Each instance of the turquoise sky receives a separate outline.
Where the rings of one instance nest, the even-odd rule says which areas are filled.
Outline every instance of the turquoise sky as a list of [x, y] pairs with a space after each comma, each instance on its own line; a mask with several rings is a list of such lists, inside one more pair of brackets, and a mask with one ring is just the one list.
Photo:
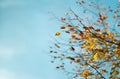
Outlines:
[[54, 64], [52, 64], [50, 63], [50, 59], [51, 59], [48, 53], [49, 49], [50, 39], [53, 39], [49, 36], [55, 35], [54, 34], [58, 29], [59, 31], [60, 22], [56, 21], [56, 20], [51, 13], [51, 12], [55, 14], [57, 16], [63, 16], [66, 11], [71, 7], [75, 8], [74, 7], [75, 0], [0, 0], [0, 79], [67, 79], [67, 78], [64, 73], [61, 73], [61, 71], [57, 71], [55, 68]]
[[52, 14], [48, 13], [51, 12], [57, 15], [58, 16], [63, 16], [64, 14], [71, 5], [71, 2], [73, 5], [75, 1], [73, 0], [66, 0], [68, 1], [62, 0], [0, 0], [0, 79], [65, 79], [64, 73], [60, 73], [62, 72], [56, 70], [54, 65], [50, 63], [50, 59], [51, 59], [48, 53], [49, 40], [51, 39], [50, 35], [51, 37], [57, 29], [58, 31], [59, 22], [56, 21]]

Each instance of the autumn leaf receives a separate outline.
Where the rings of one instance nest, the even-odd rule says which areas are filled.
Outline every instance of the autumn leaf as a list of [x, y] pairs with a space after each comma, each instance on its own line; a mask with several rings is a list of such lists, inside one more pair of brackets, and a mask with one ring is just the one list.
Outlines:
[[104, 20], [108, 18], [108, 16], [107, 15], [103, 13], [99, 13], [99, 16], [101, 20]]
[[117, 14], [115, 13], [114, 12], [113, 18], [117, 18]]
[[60, 19], [63, 21], [66, 19], [63, 17]]
[[61, 47], [57, 44], [54, 45], [58, 48], [59, 48]]
[[73, 40], [74, 39], [77, 37], [74, 35], [71, 36]]
[[81, 61], [80, 58], [76, 58], [75, 61], [78, 63]]
[[86, 77], [91, 75], [91, 72], [87, 69], [86, 69], [82, 72], [81, 76]]
[[116, 25], [120, 27], [120, 23], [119, 23]]
[[73, 57], [69, 56], [67, 58], [71, 60], [75, 60]]
[[83, 0], [80, 2], [83, 4], [87, 3]]
[[75, 51], [75, 48], [71, 46], [70, 49], [71, 51]]
[[72, 27], [69, 28], [70, 31], [74, 31], [74, 28]]
[[56, 36], [60, 36], [61, 33], [60, 32], [56, 32], [55, 35]]
[[102, 73], [108, 73], [108, 71], [104, 69], [103, 68]]
[[99, 57], [101, 58], [99, 59], [104, 59], [105, 57], [105, 53], [100, 53]]
[[61, 26], [61, 29], [66, 29], [66, 26]]
[[99, 32], [100, 32], [100, 29], [97, 29], [94, 31]]
[[86, 26], [82, 27], [86, 30], [89, 30], [89, 27]]
[[89, 29], [93, 29], [94, 31], [94, 27], [92, 26], [90, 26]]
[[98, 60], [99, 58], [99, 56], [97, 52], [93, 57], [94, 61]]
[[70, 32], [69, 31], [65, 31], [65, 33], [69, 34]]
[[113, 73], [116, 75], [120, 74], [119, 73], [119, 71], [115, 70]]

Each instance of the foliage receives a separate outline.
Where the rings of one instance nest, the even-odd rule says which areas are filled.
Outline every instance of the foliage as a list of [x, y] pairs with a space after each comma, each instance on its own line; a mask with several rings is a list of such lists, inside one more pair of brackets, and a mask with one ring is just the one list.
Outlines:
[[[88, 79], [120, 79], [120, 33], [120, 5], [118, 1], [117, 5], [112, 8], [113, 7], [112, 5], [108, 6], [106, 6], [102, 4], [100, 4], [100, 0], [99, 1], [99, 5], [96, 1], [97, 0], [82, 0], [75, 3], [80, 6], [79, 8], [83, 7], [79, 13], [77, 13], [71, 9], [70, 10], [70, 11], [66, 13], [66, 16], [61, 18], [61, 22], [64, 24], [60, 27], [62, 30], [61, 32], [56, 32], [55, 35], [57, 38], [56, 42], [55, 42], [54, 46], [50, 47], [51, 48], [50, 51], [51, 55], [54, 59], [53, 58], [52, 63], [55, 62], [62, 62], [55, 68], [60, 69], [61, 69], [66, 72], [73, 75], [72, 79], [76, 79], [78, 78], [83, 79], [81, 78]], [[57, 39], [62, 39], [62, 43], [60, 40]], [[70, 64], [69, 65], [67, 61], [69, 61]], [[64, 36], [62, 38], [62, 35], [66, 35]], [[57, 59], [58, 61], [55, 60]], [[112, 1], [114, 0], [110, 0]]]

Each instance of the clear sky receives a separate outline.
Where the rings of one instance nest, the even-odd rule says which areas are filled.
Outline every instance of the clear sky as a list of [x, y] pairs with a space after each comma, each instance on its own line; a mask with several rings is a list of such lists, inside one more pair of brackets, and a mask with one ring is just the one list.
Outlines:
[[66, 11], [71, 7], [75, 7], [75, 0], [0, 0], [0, 79], [66, 79], [66, 77], [64, 73], [60, 73], [62, 72], [56, 70], [54, 64], [52, 64], [50, 63], [50, 59], [51, 59], [48, 53], [49, 49], [49, 40], [53, 38], [49, 37], [52, 36], [59, 28], [60, 23], [57, 21], [55, 19], [49, 12], [51, 12], [55, 14], [57, 16], [63, 16]]
[[73, 0], [66, 0], [68, 1], [62, 0], [0, 0], [0, 79], [65, 79], [65, 74], [60, 72], [56, 70], [54, 65], [50, 63], [50, 59], [51, 59], [48, 53], [49, 41], [51, 39], [50, 35], [52, 36], [57, 29], [58, 31], [59, 24], [57, 23], [60, 23], [56, 21], [52, 14], [48, 13], [50, 12], [54, 13], [56, 16], [60, 16], [64, 15], [64, 14], [71, 5], [71, 2], [73, 5], [75, 1]]

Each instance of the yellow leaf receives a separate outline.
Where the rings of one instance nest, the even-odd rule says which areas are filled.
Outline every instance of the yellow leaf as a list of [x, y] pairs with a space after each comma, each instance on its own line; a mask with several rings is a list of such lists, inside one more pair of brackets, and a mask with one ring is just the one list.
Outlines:
[[60, 34], [60, 32], [56, 32], [55, 35], [55, 36], [59, 36]]
[[115, 70], [114, 73], [116, 75], [120, 74], [119, 73], [119, 71]]
[[104, 53], [100, 53], [100, 58], [103, 59], [105, 58], [105, 54]]
[[93, 57], [94, 61], [98, 60], [99, 58], [99, 56], [97, 52]]
[[90, 76], [91, 74], [91, 72], [87, 69], [85, 69], [82, 73], [81, 75], [84, 77]]

